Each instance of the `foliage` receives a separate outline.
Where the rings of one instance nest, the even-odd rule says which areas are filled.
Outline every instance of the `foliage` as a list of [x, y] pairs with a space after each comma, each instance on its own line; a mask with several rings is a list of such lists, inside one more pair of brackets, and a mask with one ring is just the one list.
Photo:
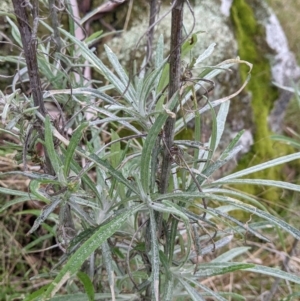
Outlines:
[[[240, 292], [215, 291], [200, 281], [209, 277], [238, 271], [259, 273], [300, 284], [300, 277], [274, 268], [242, 261], [242, 255], [250, 250], [246, 247], [231, 248], [230, 243], [236, 238], [245, 238], [250, 234], [265, 242], [270, 240], [260, 232], [263, 228], [283, 230], [299, 240], [300, 231], [271, 213], [252, 196], [230, 188], [230, 184], [270, 186], [300, 192], [300, 186], [275, 180], [244, 178], [247, 176], [300, 158], [300, 153], [283, 156], [217, 179], [212, 176], [242, 149], [237, 143], [243, 132], [239, 133], [221, 154], [216, 153], [224, 130], [231, 98], [239, 93], [249, 81], [249, 75], [240, 90], [233, 94], [218, 100], [210, 101], [206, 92], [213, 82], [214, 77], [227, 70], [234, 64], [245, 64], [251, 72], [252, 64], [238, 59], [230, 59], [213, 67], [203, 67], [203, 61], [213, 52], [214, 44], [192, 61], [180, 79], [181, 88], [169, 99], [166, 92], [170, 83], [168, 59], [164, 55], [164, 39], [160, 36], [154, 54], [154, 66], [132, 76], [128, 74], [111, 49], [105, 45], [105, 51], [109, 64], [103, 63], [88, 46], [93, 43], [93, 36], [81, 41], [74, 36], [74, 32], [59, 28], [65, 54], [57, 52], [52, 56], [51, 42], [37, 37], [38, 64], [42, 81], [44, 101], [56, 106], [60, 120], [48, 115], [43, 116], [33, 104], [33, 99], [20, 90], [19, 85], [28, 81], [27, 67], [24, 59], [17, 56], [0, 57], [0, 60], [19, 63], [20, 69], [13, 79], [10, 94], [1, 93], [3, 132], [19, 140], [9, 145], [22, 153], [20, 157], [24, 170], [1, 173], [1, 176], [22, 175], [30, 179], [29, 193], [0, 187], [0, 193], [17, 197], [1, 207], [3, 212], [17, 203], [35, 199], [44, 205], [27, 235], [51, 221], [55, 221], [54, 233], [59, 246], [65, 253], [49, 274], [40, 274], [34, 278], [51, 277], [51, 282], [27, 296], [26, 300], [101, 300], [175, 300], [203, 300], [208, 297], [223, 301], [227, 296], [241, 300], [245, 299]], [[164, 124], [171, 118], [175, 120], [173, 138], [193, 120], [195, 125], [193, 140], [174, 140], [171, 147], [167, 148]], [[201, 141], [200, 118], [205, 111], [211, 112], [212, 132], [209, 141]], [[108, 83], [86, 82], [81, 68], [83, 64], [91, 66]], [[162, 174], [161, 159], [164, 153], [169, 155], [171, 166], [171, 174]], [[249, 219], [245, 224], [229, 214], [236, 209], [248, 213]], [[8, 17], [16, 43], [22, 46], [15, 20]], [[194, 81], [186, 75], [197, 65], [204, 69]], [[161, 192], [159, 188], [161, 178], [167, 176], [169, 181], [167, 192]], [[45, 153], [50, 159], [53, 172], [47, 171], [47, 162], [42, 161]], [[204, 260], [204, 255], [220, 251], [214, 259]], [[41, 19], [39, 24], [51, 34], [53, 30]], [[193, 44], [188, 39], [182, 47], [183, 54]], [[42, 166], [38, 173], [29, 169], [34, 163]], [[203, 98], [206, 104], [200, 105], [199, 98]], [[71, 29], [75, 25], [70, 17]], [[194, 43], [197, 35], [192, 35]]]

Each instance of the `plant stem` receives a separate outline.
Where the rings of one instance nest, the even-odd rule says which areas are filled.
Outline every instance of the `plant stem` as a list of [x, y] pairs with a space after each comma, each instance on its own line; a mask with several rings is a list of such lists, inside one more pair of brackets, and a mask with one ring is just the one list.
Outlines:
[[[181, 49], [182, 37], [183, 15], [183, 8], [184, 0], [174, 0], [173, 3], [171, 27], [171, 36], [170, 57], [169, 61], [170, 65], [169, 74], [169, 86], [168, 97], [170, 100], [172, 96], [179, 91], [180, 87], [181, 65]], [[176, 119], [169, 117], [166, 122], [163, 131], [163, 157], [159, 190], [161, 194], [166, 193], [168, 188], [171, 169], [172, 159], [170, 151], [173, 145], [174, 139], [174, 130]], [[156, 215], [158, 237], [161, 237], [162, 227], [162, 213]], [[175, 235], [172, 235], [168, 240], [169, 245], [169, 259], [171, 263], [173, 257], [170, 253], [174, 251], [174, 241], [170, 240], [175, 239]], [[177, 229], [177, 220], [172, 221], [172, 230]], [[172, 112], [176, 113], [176, 105]], [[165, 252], [168, 250], [166, 247]]]
[[[20, 34], [23, 46], [23, 49], [27, 67], [30, 85], [34, 106], [38, 107], [38, 111], [42, 116], [46, 117], [46, 111], [43, 99], [43, 97], [37, 59], [37, 31], [39, 18], [38, 11], [39, 11], [38, 0], [33, 0], [32, 4], [29, 2], [16, 0], [12, 0], [14, 8], [14, 11], [18, 21]], [[45, 150], [45, 154], [46, 168], [48, 173], [54, 175], [54, 172], [52, 166], [51, 161], [46, 151]], [[37, 127], [41, 139], [44, 139], [44, 132], [43, 127]], [[32, 26], [30, 26], [30, 19], [28, 15], [28, 9], [30, 9], [33, 17]]]
[[[169, 81], [169, 85], [168, 98], [170, 99], [175, 93], [179, 91], [180, 86], [181, 66], [181, 49], [182, 37], [183, 15], [183, 10], [184, 0], [173, 0], [173, 5], [175, 1], [176, 3], [174, 6], [172, 11], [171, 32], [170, 62]], [[171, 168], [172, 158], [170, 152], [171, 147], [172, 149], [174, 138], [174, 128], [176, 120], [177, 119], [169, 117], [167, 120], [163, 130], [164, 136], [163, 138], [165, 142], [163, 147], [164, 147], [162, 166], [160, 185], [159, 189], [162, 194], [166, 192], [168, 187]], [[176, 112], [176, 106], [173, 111]]]
[[[37, 59], [37, 46], [36, 31], [38, 19], [38, 0], [33, 1], [33, 4], [24, 5], [25, 2], [17, 0], [12, 0], [16, 17], [18, 21], [20, 34], [23, 46], [23, 49], [29, 76], [30, 82], [30, 86], [34, 103], [34, 105], [39, 107], [38, 110], [44, 117], [46, 114], [46, 112], [43, 100], [40, 77], [39, 75]], [[32, 8], [31, 9], [33, 17], [33, 23], [32, 30], [29, 23], [29, 19], [27, 11], [27, 6]]]
[[58, 52], [60, 52], [62, 45], [60, 36], [59, 29], [58, 29], [60, 25], [58, 20], [57, 13], [57, 9], [55, 5], [55, 0], [48, 0], [50, 14], [54, 37], [55, 45], [56, 43], [56, 47], [55, 51]]
[[155, 26], [154, 26], [156, 18], [157, 12], [157, 0], [149, 0], [150, 4], [150, 12], [149, 23], [149, 27], [150, 29], [148, 33], [147, 46], [147, 56], [146, 54], [147, 61], [148, 66], [151, 61], [152, 51], [153, 44], [154, 30]]

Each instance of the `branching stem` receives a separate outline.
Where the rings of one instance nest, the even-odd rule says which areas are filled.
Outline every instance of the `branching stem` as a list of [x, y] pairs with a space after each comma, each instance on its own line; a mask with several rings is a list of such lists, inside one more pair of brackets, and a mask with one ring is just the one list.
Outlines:
[[32, 11], [34, 19], [33, 21], [34, 25], [32, 30], [29, 23], [29, 19], [27, 10], [27, 6], [22, 5], [22, 1], [17, 0], [13, 0], [14, 11], [18, 21], [20, 34], [23, 46], [24, 54], [28, 71], [30, 82], [30, 86], [34, 103], [34, 106], [39, 106], [38, 110], [44, 117], [46, 114], [46, 112], [43, 100], [40, 77], [39, 75], [37, 59], [37, 43], [36, 36], [38, 15], [37, 17], [36, 13], [38, 10], [38, 1], [34, 1]]
[[[173, 3], [171, 27], [171, 39], [170, 56], [169, 63], [170, 61], [169, 82], [169, 90], [168, 94], [169, 100], [176, 92], [177, 94], [180, 88], [181, 64], [181, 48], [182, 38], [183, 16], [183, 10], [184, 0], [174, 0]], [[168, 187], [172, 161], [172, 157], [169, 152], [173, 145], [174, 141], [174, 128], [176, 119], [169, 117], [167, 120], [163, 130], [164, 134], [165, 143], [163, 155], [162, 168], [161, 174], [160, 185], [159, 189], [162, 194], [166, 192]]]
[[150, 0], [150, 9], [149, 26], [149, 30], [147, 34], [148, 35], [147, 44], [147, 52], [146, 59], [147, 57], [147, 62], [150, 62], [151, 60], [153, 43], [154, 31], [155, 22], [157, 13], [157, 0]]

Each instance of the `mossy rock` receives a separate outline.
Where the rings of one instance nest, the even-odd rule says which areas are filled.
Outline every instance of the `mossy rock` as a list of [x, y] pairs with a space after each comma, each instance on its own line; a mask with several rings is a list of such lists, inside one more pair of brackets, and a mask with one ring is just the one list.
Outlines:
[[[252, 98], [252, 105], [254, 124], [254, 143], [249, 153], [244, 156], [239, 162], [237, 169], [240, 170], [256, 164], [262, 163], [274, 158], [285, 155], [291, 152], [291, 148], [287, 146], [276, 143], [269, 138], [271, 134], [268, 124], [268, 117], [276, 99], [278, 98], [278, 91], [275, 87], [271, 85], [272, 79], [270, 63], [265, 54], [267, 47], [265, 40], [265, 35], [264, 28], [256, 21], [253, 10], [246, 0], [234, 0], [231, 9], [231, 16], [238, 44], [239, 52], [239, 56], [253, 64], [252, 77], [246, 89], [251, 92]], [[267, 189], [255, 186], [245, 185], [242, 190], [251, 194], [258, 195], [272, 202], [279, 200], [281, 191], [274, 189]], [[285, 180], [282, 166], [278, 166], [252, 174], [250, 178], [276, 180]], [[242, 66], [240, 69], [241, 78], [245, 79], [247, 75], [247, 71]]]

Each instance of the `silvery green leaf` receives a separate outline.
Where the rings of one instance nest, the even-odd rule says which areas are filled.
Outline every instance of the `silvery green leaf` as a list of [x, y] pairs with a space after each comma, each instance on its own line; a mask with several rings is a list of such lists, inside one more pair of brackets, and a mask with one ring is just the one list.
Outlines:
[[19, 175], [24, 176], [30, 179], [39, 180], [39, 182], [44, 183], [54, 183], [58, 184], [57, 178], [56, 180], [55, 177], [51, 175], [34, 172], [19, 171], [15, 170], [17, 171], [12, 171], [8, 172], [0, 173], [0, 178], [1, 176], [12, 175]]
[[215, 181], [215, 183], [216, 183], [228, 180], [233, 179], [239, 178], [249, 174], [263, 170], [269, 168], [282, 164], [295, 160], [300, 159], [300, 151], [296, 153], [280, 157], [266, 162], [261, 164], [256, 165], [252, 167], [244, 169], [235, 173], [228, 175]]
[[[9, 202], [5, 202], [5, 204], [1, 205], [0, 209], [0, 213], [1, 213], [7, 209], [8, 208], [16, 204], [23, 203], [27, 201], [30, 201], [32, 198], [28, 193], [27, 197], [24, 197], [14, 198], [10, 201]], [[3, 188], [0, 187], [0, 193], [1, 193], [5, 194], [3, 192]], [[11, 193], [10, 196], [12, 195]]]
[[115, 288], [114, 290], [115, 285], [114, 276], [113, 265], [113, 261], [111, 252], [110, 247], [107, 242], [106, 240], [101, 246], [102, 250], [103, 259], [106, 270], [108, 276], [108, 280], [111, 292], [112, 298], [113, 301], [115, 298]]
[[94, 227], [97, 226], [96, 222], [92, 219], [88, 213], [86, 212], [78, 205], [73, 201], [75, 199], [72, 199], [68, 202], [72, 209], [74, 213], [78, 216], [83, 220], [89, 224], [89, 225]]
[[77, 278], [80, 280], [84, 287], [84, 289], [87, 295], [89, 301], [94, 301], [95, 299], [95, 295], [94, 286], [91, 280], [88, 275], [87, 275], [81, 271], [80, 270], [77, 274]]
[[42, 209], [40, 214], [36, 220], [35, 220], [33, 225], [27, 234], [30, 234], [34, 232], [47, 218], [55, 209], [59, 204], [61, 202], [61, 198], [56, 198], [48, 205], [47, 205]]
[[23, 46], [19, 30], [15, 23], [7, 16], [6, 15], [6, 20], [9, 22], [12, 34], [12, 35], [14, 39], [22, 49]]
[[216, 258], [211, 261], [213, 262], [228, 262], [236, 257], [241, 255], [247, 252], [252, 248], [250, 247], [234, 247], [236, 248], [231, 248], [230, 250], [226, 252], [221, 254], [221, 255]]
[[227, 203], [227, 204], [231, 204], [244, 211], [252, 213], [269, 221], [269, 222], [278, 226], [292, 235], [297, 239], [300, 239], [300, 231], [286, 222], [267, 212], [261, 210], [251, 205], [246, 204], [232, 198], [213, 195], [207, 195], [207, 198], [215, 199], [216, 200]]
[[152, 268], [151, 277], [151, 278], [152, 300], [159, 301], [159, 293], [160, 273], [160, 266], [159, 251], [159, 247], [157, 239], [156, 222], [157, 222], [154, 215], [154, 210], [151, 209], [149, 210], [150, 220], [151, 244], [151, 270]]
[[198, 301], [205, 301], [204, 297], [203, 299], [201, 295], [201, 294], [192, 287], [189, 283], [185, 281], [181, 278], [178, 277], [178, 281], [182, 284], [183, 288], [187, 291], [191, 299], [189, 300]]
[[164, 300], [167, 301], [171, 301], [173, 300], [174, 290], [174, 278], [172, 273], [169, 273], [171, 276], [168, 278], [166, 283], [164, 287]]
[[197, 271], [194, 275], [193, 278], [204, 277], [210, 277], [216, 275], [220, 275], [225, 274], [239, 270], [243, 270], [252, 268], [256, 265], [249, 263], [238, 263], [234, 262], [226, 263], [221, 262], [223, 263], [216, 262], [218, 263], [211, 263], [213, 262], [206, 264], [199, 264], [198, 267]]
[[127, 208], [124, 212], [119, 215], [115, 216], [111, 221], [104, 225], [98, 228], [71, 256], [68, 261], [63, 268], [49, 286], [43, 296], [45, 298], [53, 297], [55, 293], [59, 290], [62, 285], [79, 270], [84, 261], [100, 246], [110, 237], [118, 230], [120, 229], [128, 218], [137, 211], [141, 209], [143, 205], [135, 205], [137, 206]]
[[[149, 193], [150, 183], [150, 175], [149, 171], [151, 156], [152, 151], [155, 146], [155, 142], [165, 122], [169, 116], [166, 112], [162, 112], [157, 118], [154, 123], [150, 130], [144, 143], [141, 158], [140, 177], [143, 189], [144, 189], [145, 193]], [[170, 100], [168, 105], [168, 109], [171, 110], [175, 107], [179, 96], [177, 92]], [[154, 172], [156, 171], [151, 171]]]
[[48, 114], [45, 119], [45, 145], [49, 158], [51, 158], [51, 164], [56, 174], [57, 175], [61, 175], [63, 183], [66, 183], [66, 180], [61, 172], [62, 171], [61, 169], [62, 163], [54, 147], [54, 143], [52, 133], [52, 127], [49, 116]]
[[15, 75], [12, 82], [12, 90], [14, 91], [18, 90], [16, 88], [16, 86], [20, 80], [23, 83], [28, 82], [29, 80], [28, 76], [24, 76], [28, 71], [28, 69], [26, 65], [25, 67], [21, 68]]
[[80, 50], [80, 54], [98, 71], [113, 84], [115, 88], [119, 93], [123, 95], [124, 99], [127, 101], [128, 105], [131, 105], [138, 112], [138, 106], [134, 97], [135, 93], [133, 89], [129, 86], [128, 90], [127, 87], [128, 82], [124, 84], [124, 77], [121, 81], [92, 51], [86, 46], [86, 44], [82, 42], [68, 32], [61, 28], [58, 29], [74, 43], [77, 45]]
[[101, 88], [97, 89], [86, 87], [77, 88], [73, 89], [66, 89], [54, 90], [44, 91], [43, 98], [47, 98], [53, 95], [65, 94], [70, 95], [89, 95], [97, 97], [106, 102], [109, 104], [117, 104], [121, 106], [121, 104], [119, 104], [117, 100], [103, 92], [103, 88], [113, 87], [113, 85], [108, 85], [110, 86], [105, 86]]
[[216, 45], [218, 44], [215, 43], [211, 43], [213, 44], [210, 44], [206, 50], [201, 54], [199, 56], [196, 60], [195, 65], [199, 64], [200, 63], [210, 56], [213, 52]]
[[266, 186], [277, 187], [282, 189], [286, 189], [294, 191], [300, 192], [300, 185], [290, 183], [282, 181], [269, 180], [259, 179], [231, 179], [233, 180], [218, 181], [219, 184], [232, 184], [250, 185], [259, 185]]
[[134, 88], [129, 80], [129, 78], [122, 66], [119, 62], [118, 58], [107, 45], [104, 45], [107, 56], [110, 62], [114, 68], [120, 79], [123, 83], [126, 88], [127, 86], [128, 93], [130, 94], [131, 98], [135, 100], [136, 98], [136, 92], [134, 89]]
[[[210, 244], [207, 246], [201, 249], [201, 255], [205, 255], [214, 252], [214, 251], [223, 247], [232, 241], [233, 237], [233, 235], [227, 235], [221, 239], [216, 241], [212, 244]], [[190, 254], [190, 259], [194, 258], [198, 255], [194, 252]]]
[[246, 271], [250, 271], [252, 272], [259, 273], [270, 276], [275, 277], [289, 281], [300, 284], [300, 277], [294, 274], [282, 271], [282, 270], [275, 268], [268, 267], [266, 266], [256, 265], [253, 267], [246, 268]]
[[164, 38], [162, 34], [161, 34], [158, 39], [157, 44], [155, 56], [155, 69], [158, 69], [162, 64], [164, 56]]
[[271, 82], [276, 86], [277, 86], [277, 87], [290, 92], [295, 93], [297, 92], [300, 96], [300, 91], [297, 91], [297, 89], [291, 87], [285, 86], [275, 82]]
[[231, 196], [233, 196], [238, 199], [247, 201], [247, 203], [249, 203], [262, 210], [268, 212], [268, 209], [259, 201], [255, 199], [255, 198], [245, 194], [245, 193], [228, 189], [216, 187], [209, 187], [209, 183], [207, 186], [203, 188], [205, 192], [210, 193], [217, 194], [221, 194]]
[[198, 281], [196, 281], [192, 279], [186, 278], [186, 280], [190, 282], [197, 287], [206, 292], [205, 296], [215, 297], [214, 298], [215, 300], [222, 301], [228, 301], [222, 297], [220, 293], [216, 292], [215, 292], [204, 285], [203, 285]]

